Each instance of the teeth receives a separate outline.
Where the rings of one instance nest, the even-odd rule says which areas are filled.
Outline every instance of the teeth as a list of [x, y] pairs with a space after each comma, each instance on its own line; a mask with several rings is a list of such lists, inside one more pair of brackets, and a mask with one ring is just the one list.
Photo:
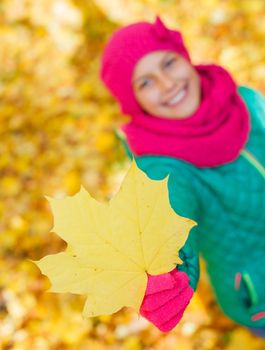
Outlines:
[[169, 104], [167, 105], [173, 105], [177, 103], [185, 96], [186, 92], [186, 91], [187, 90], [183, 89], [167, 103]]

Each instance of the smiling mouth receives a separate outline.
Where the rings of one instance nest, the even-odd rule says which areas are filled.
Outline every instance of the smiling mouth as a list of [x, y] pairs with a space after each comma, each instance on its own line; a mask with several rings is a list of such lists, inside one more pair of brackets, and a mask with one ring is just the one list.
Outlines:
[[164, 101], [163, 105], [169, 107], [174, 107], [183, 101], [187, 94], [187, 91], [188, 89], [186, 84], [177, 94], [175, 94], [169, 99], [165, 102]]

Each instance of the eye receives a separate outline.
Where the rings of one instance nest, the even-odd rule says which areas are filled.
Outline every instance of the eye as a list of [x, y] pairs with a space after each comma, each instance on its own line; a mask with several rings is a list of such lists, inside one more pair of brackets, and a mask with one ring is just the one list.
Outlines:
[[163, 66], [165, 67], [163, 68], [170, 68], [176, 63], [176, 59], [175, 57], [171, 57], [171, 58], [166, 59]]
[[151, 84], [151, 80], [149, 79], [145, 79], [142, 81], [141, 82], [138, 86], [138, 89], [143, 89]]

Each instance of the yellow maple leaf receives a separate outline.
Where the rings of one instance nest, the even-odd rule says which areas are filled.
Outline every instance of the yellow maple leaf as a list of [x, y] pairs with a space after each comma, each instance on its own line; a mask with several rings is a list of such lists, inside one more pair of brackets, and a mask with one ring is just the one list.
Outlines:
[[58, 292], [68, 292], [87, 295], [87, 300], [83, 312], [84, 316], [94, 316], [113, 313], [125, 306], [132, 307], [139, 310], [147, 286], [147, 273], [154, 275], [169, 272], [181, 261], [178, 255], [178, 251], [184, 244], [191, 228], [195, 225], [194, 221], [177, 215], [170, 206], [168, 198], [167, 179], [160, 181], [150, 180], [133, 162], [117, 195], [108, 204], [96, 202], [83, 187], [76, 195], [62, 199], [49, 199], [54, 216], [54, 231], [62, 237], [68, 244], [66, 251], [61, 253], [47, 256], [36, 263], [43, 273], [49, 277], [52, 285], [51, 291]]

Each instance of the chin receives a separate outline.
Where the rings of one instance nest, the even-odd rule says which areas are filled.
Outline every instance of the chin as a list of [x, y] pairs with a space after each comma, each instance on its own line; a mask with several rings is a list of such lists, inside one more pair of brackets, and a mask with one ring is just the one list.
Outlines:
[[177, 113], [173, 115], [171, 115], [167, 118], [174, 119], [186, 119], [193, 115], [193, 112], [189, 112], [191, 111], [184, 113]]
[[180, 114], [179, 114], [178, 118], [176, 115], [176, 118], [181, 119], [186, 119], [193, 116], [197, 110], [198, 107], [194, 108], [190, 109], [192, 108], [190, 108], [182, 113]]

